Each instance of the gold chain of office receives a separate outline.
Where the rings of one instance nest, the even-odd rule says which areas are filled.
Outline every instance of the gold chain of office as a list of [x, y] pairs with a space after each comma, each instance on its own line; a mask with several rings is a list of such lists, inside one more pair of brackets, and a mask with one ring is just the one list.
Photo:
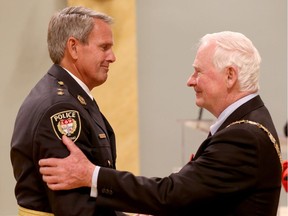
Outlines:
[[269, 130], [261, 124], [253, 121], [247, 120], [241, 120], [233, 122], [226, 127], [227, 128], [233, 125], [238, 124], [246, 123], [257, 126], [259, 128], [266, 132], [269, 138], [273, 144], [276, 151], [278, 155], [280, 162], [282, 168], [283, 168], [282, 165], [282, 159], [281, 152], [276, 140]]

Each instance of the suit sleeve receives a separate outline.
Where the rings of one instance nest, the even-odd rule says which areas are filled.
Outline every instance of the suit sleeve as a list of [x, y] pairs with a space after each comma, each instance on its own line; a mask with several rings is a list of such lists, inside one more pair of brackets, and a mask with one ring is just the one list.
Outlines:
[[221, 133], [215, 134], [211, 140], [206, 140], [202, 145], [202, 152], [197, 154], [195, 158], [189, 162], [178, 172], [163, 178], [148, 178], [139, 176], [135, 176], [131, 173], [101, 168], [99, 173], [98, 182], [98, 196], [96, 202], [99, 205], [108, 206], [122, 211], [139, 212], [149, 214], [158, 214], [165, 215], [186, 213], [184, 212], [208, 208], [217, 208], [217, 204], [231, 196], [230, 204], [227, 202], [227, 208], [235, 203], [235, 194], [239, 194], [239, 199], [242, 195], [241, 192], [256, 185], [256, 180], [258, 164], [258, 153], [259, 140], [251, 128], [250, 130], [235, 127], [228, 130], [224, 129]]

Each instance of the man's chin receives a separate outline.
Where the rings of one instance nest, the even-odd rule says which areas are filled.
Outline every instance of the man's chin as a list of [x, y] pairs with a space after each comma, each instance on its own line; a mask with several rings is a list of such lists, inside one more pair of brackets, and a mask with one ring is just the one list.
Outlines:
[[197, 100], [197, 98], [195, 103], [199, 108], [203, 108], [203, 102], [201, 100]]
[[96, 82], [94, 87], [100, 86], [101, 85], [105, 83], [107, 79], [107, 75], [106, 77], [104, 77], [100, 80], [101, 79], [96, 80], [98, 81]]

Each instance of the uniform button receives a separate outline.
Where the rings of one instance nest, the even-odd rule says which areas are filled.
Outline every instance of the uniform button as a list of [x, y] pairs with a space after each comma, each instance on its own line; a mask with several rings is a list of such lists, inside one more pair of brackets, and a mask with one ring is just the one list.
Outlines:
[[113, 167], [111, 161], [109, 160], [107, 160], [108, 167], [111, 168]]

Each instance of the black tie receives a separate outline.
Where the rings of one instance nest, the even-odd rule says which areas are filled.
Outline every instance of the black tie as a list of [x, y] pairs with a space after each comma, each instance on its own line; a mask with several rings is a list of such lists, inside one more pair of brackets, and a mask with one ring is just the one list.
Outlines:
[[211, 136], [212, 136], [211, 132], [209, 130], [209, 133], [207, 137], [207, 138]]
[[92, 113], [91, 114], [94, 119], [97, 123], [102, 129], [106, 134], [107, 136], [107, 131], [102, 115], [98, 106], [94, 98], [93, 100], [94, 104], [93, 108], [94, 108]]

